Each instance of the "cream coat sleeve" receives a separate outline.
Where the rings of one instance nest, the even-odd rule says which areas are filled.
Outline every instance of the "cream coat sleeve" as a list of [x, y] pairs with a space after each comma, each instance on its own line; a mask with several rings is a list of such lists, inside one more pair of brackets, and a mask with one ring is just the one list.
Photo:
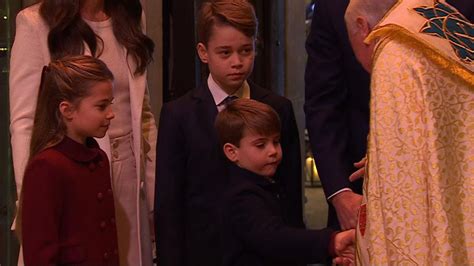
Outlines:
[[142, 135], [144, 139], [142, 147], [143, 151], [143, 155], [145, 167], [145, 179], [146, 188], [147, 202], [151, 216], [153, 214], [154, 206], [155, 177], [156, 173], [155, 171], [156, 165], [156, 152], [157, 132], [157, 128], [154, 116], [151, 109], [149, 98], [148, 87], [145, 92], [142, 111]]
[[[150, 97], [148, 85], [146, 86], [142, 109], [142, 134], [144, 138], [143, 149], [143, 155], [145, 167], [145, 178], [147, 201], [148, 206], [150, 211], [149, 215], [153, 218], [154, 202], [155, 185], [156, 165], [156, 154], [157, 132], [157, 128], [156, 121], [152, 112], [150, 102]], [[146, 34], [146, 16], [144, 11], [142, 11], [141, 24], [143, 32]]]
[[46, 45], [43, 43], [47, 37], [46, 27], [43, 21], [39, 16], [36, 5], [22, 11], [17, 15], [16, 22], [16, 34], [11, 53], [10, 72], [9, 80], [10, 88], [9, 92], [10, 110], [10, 125], [11, 141], [15, 178], [18, 196], [21, 191], [23, 177], [29, 154], [29, 148], [39, 85], [43, 66], [49, 61], [49, 54]]

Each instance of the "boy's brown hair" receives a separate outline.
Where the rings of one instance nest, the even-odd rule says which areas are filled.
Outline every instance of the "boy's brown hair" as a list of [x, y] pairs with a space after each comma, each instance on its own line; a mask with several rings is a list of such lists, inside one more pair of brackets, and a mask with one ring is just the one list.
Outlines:
[[229, 25], [240, 31], [248, 37], [257, 37], [258, 22], [253, 5], [246, 0], [212, 0], [203, 3], [201, 6], [198, 21], [198, 38], [200, 42], [207, 46], [209, 40], [211, 35], [213, 26], [216, 25]]
[[221, 145], [228, 143], [232, 144], [238, 147], [241, 140], [246, 130], [260, 135], [267, 136], [281, 132], [281, 125], [279, 117], [273, 108], [266, 104], [250, 99], [237, 99], [229, 104], [226, 108], [219, 113], [216, 118], [215, 125]]

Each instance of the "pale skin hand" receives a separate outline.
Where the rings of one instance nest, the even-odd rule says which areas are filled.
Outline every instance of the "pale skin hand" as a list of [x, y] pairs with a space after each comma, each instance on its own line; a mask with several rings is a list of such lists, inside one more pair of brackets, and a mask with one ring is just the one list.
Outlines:
[[365, 173], [365, 167], [367, 159], [364, 157], [358, 162], [354, 163], [354, 166], [359, 169], [353, 173], [349, 176], [349, 180], [352, 182], [359, 179], [364, 177]]
[[348, 266], [355, 265], [354, 261], [355, 255], [355, 229], [344, 231], [336, 234], [334, 241], [336, 256], [338, 256], [333, 259], [333, 263], [339, 265], [346, 265]]
[[[362, 196], [351, 191], [343, 191], [332, 198], [331, 201], [336, 210], [337, 216], [342, 230], [348, 230], [346, 229], [356, 228], [358, 210], [362, 201]], [[366, 157], [364, 157], [358, 162], [354, 163], [354, 167], [360, 168], [349, 177], [349, 180], [352, 181], [359, 179], [363, 177], [365, 173]]]
[[338, 194], [331, 199], [331, 203], [332, 203], [336, 210], [337, 216], [342, 230], [352, 229], [356, 227], [357, 221], [357, 216], [358, 212], [362, 199], [362, 195], [357, 194], [351, 191], [343, 191]]

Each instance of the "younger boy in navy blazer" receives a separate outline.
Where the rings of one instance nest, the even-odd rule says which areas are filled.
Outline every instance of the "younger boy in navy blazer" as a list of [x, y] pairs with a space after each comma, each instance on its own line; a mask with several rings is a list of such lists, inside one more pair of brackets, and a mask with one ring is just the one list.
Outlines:
[[253, 68], [257, 27], [257, 20], [253, 6], [247, 0], [218, 0], [203, 3], [198, 20], [198, 30], [199, 42], [196, 49], [202, 62], [208, 65], [210, 74], [206, 82], [175, 101], [164, 104], [161, 112], [157, 150], [157, 170], [155, 192], [155, 227], [158, 261], [159, 266], [222, 266], [222, 246], [217, 225], [221, 216], [221, 204], [222, 192], [228, 184], [227, 175], [229, 164], [222, 154], [214, 127], [214, 120], [219, 111], [225, 107], [228, 95], [253, 99], [270, 105], [276, 110], [282, 122], [281, 141], [285, 156], [277, 170], [275, 179], [282, 192], [281, 196], [284, 207], [284, 215], [292, 225], [302, 227], [302, 199], [300, 151], [297, 127], [291, 103], [288, 99], [260, 87], [247, 80]]
[[277, 113], [268, 105], [249, 99], [239, 99], [229, 104], [226, 109], [218, 114], [215, 125], [225, 155], [233, 164], [230, 168], [230, 184], [224, 195], [223, 216], [221, 231], [224, 245], [223, 250], [224, 257], [222, 266], [264, 266], [283, 265], [294, 266], [300, 263], [312, 263], [325, 261], [328, 256], [339, 256], [343, 265], [353, 261], [354, 230], [338, 233], [329, 228], [318, 230], [307, 230], [290, 226], [281, 211], [281, 192], [273, 178], [282, 159], [282, 149], [280, 145], [280, 123]]

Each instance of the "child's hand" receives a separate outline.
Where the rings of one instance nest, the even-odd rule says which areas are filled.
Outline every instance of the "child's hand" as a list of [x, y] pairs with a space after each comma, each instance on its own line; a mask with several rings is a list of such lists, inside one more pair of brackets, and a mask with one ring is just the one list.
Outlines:
[[334, 244], [335, 250], [337, 257], [333, 258], [333, 263], [337, 264], [346, 265], [354, 265], [355, 250], [354, 246], [355, 242], [355, 229], [344, 231], [339, 233], [335, 235]]
[[338, 257], [334, 258], [333, 261], [332, 261], [334, 265], [339, 265], [350, 266], [354, 266], [355, 264], [353, 259], [351, 259], [343, 257]]

